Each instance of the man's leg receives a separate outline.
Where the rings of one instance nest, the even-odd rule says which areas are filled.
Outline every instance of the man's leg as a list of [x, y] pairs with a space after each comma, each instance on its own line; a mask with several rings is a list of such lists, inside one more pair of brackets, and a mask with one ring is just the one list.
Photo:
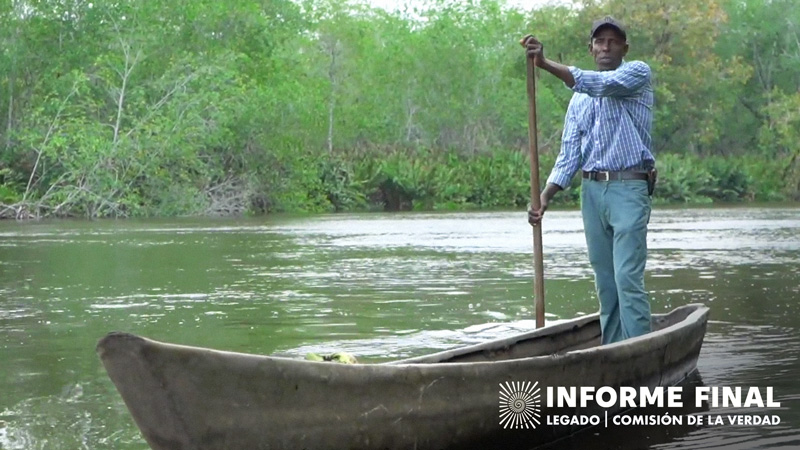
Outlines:
[[595, 273], [595, 283], [600, 305], [600, 320], [602, 336], [602, 345], [623, 340], [623, 335], [620, 319], [620, 313], [617, 289], [614, 273], [613, 254], [613, 235], [607, 219], [608, 211], [605, 204], [606, 187], [609, 183], [584, 180], [581, 189], [581, 209], [590, 262]]
[[647, 292], [644, 285], [644, 275], [647, 253], [646, 237], [651, 208], [651, 200], [647, 193], [646, 181], [631, 180], [610, 183], [608, 195], [609, 219], [614, 234], [613, 241], [613, 263], [617, 292], [619, 297], [620, 317], [623, 335], [625, 339], [645, 334], [651, 331], [651, 311]]

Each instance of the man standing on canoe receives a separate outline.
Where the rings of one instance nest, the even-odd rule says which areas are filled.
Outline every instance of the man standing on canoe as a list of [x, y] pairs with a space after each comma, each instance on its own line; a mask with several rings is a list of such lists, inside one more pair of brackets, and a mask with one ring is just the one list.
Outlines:
[[528, 221], [535, 226], [541, 221], [550, 201], [558, 191], [568, 187], [576, 172], [582, 170], [581, 208], [590, 263], [595, 273], [595, 282], [600, 304], [600, 317], [603, 345], [648, 333], [650, 329], [650, 304], [644, 285], [644, 272], [647, 253], [646, 243], [647, 225], [650, 217], [652, 188], [655, 181], [654, 158], [651, 149], [651, 132], [653, 97], [650, 67], [644, 62], [623, 60], [629, 49], [625, 27], [613, 18], [608, 16], [593, 23], [588, 47], [598, 69], [594, 72], [563, 65], [545, 58], [543, 44], [530, 34], [520, 41], [536, 66], [554, 75], [574, 91], [565, 119], [561, 149], [541, 197], [541, 209], [528, 211]]

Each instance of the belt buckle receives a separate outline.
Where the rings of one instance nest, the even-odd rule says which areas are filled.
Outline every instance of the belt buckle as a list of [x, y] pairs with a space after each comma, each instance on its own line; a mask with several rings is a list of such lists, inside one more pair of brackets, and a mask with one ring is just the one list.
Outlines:
[[610, 179], [610, 172], [608, 171], [597, 171], [595, 174], [595, 180], [598, 181], [609, 181]]

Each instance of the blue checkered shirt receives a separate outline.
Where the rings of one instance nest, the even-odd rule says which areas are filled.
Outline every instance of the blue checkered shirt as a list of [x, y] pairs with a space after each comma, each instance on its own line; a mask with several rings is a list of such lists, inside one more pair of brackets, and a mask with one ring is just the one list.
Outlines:
[[572, 178], [579, 168], [585, 171], [620, 171], [628, 169], [641, 168], [649, 162], [655, 162], [651, 149], [651, 137], [653, 93], [650, 68], [646, 63], [639, 61], [625, 62], [614, 71], [584, 71], [574, 67], [569, 68], [575, 80], [574, 93], [567, 111], [562, 138], [562, 146], [548, 181], [564, 188], [569, 186]]

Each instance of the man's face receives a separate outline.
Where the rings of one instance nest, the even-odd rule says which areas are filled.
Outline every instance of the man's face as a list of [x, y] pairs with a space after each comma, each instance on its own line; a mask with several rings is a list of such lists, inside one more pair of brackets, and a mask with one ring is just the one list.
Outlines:
[[589, 46], [590, 52], [594, 58], [598, 70], [602, 71], [613, 70], [620, 66], [624, 57], [627, 53], [628, 49], [628, 44], [615, 28], [606, 26], [597, 31], [594, 36]]

